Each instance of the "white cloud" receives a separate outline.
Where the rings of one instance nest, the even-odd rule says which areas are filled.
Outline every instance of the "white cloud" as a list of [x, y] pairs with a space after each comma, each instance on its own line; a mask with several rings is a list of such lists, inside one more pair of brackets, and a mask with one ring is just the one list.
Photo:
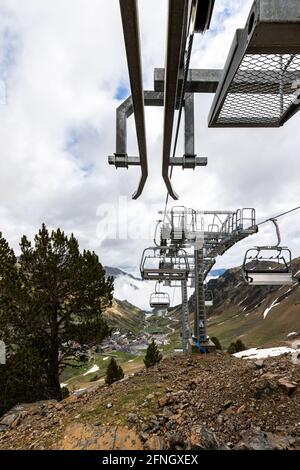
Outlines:
[[[166, 193], [161, 177], [162, 131], [162, 109], [146, 109], [150, 175], [140, 203], [129, 200], [139, 181], [139, 169], [117, 170], [107, 165], [107, 156], [115, 151], [115, 109], [118, 104], [116, 97], [119, 89], [128, 86], [128, 77], [118, 1], [85, 0], [2, 0], [0, 7], [0, 79], [6, 84], [7, 104], [0, 107], [1, 151], [0, 168], [1, 230], [15, 248], [23, 232], [32, 237], [43, 221], [51, 227], [60, 227], [78, 236], [82, 246], [96, 250], [104, 264], [137, 269], [141, 252], [146, 245], [152, 244], [151, 237], [126, 241], [102, 240], [97, 237], [97, 207], [104, 203], [117, 203], [118, 197], [128, 195], [128, 218], [131, 224], [141, 219], [143, 226], [154, 224], [155, 217], [149, 207], [156, 204], [163, 208]], [[282, 130], [247, 130], [207, 129], [207, 116], [213, 96], [196, 97], [196, 153], [208, 157], [208, 167], [191, 172], [174, 171], [174, 187], [181, 197], [179, 203], [190, 207], [218, 209], [236, 209], [243, 206], [256, 208], [260, 219], [299, 204], [300, 199], [299, 174], [299, 116], [294, 117]], [[223, 67], [236, 28], [244, 26], [253, 0], [222, 0], [217, 3], [211, 31], [207, 36], [196, 40], [192, 60], [192, 67]], [[153, 88], [153, 68], [163, 66], [165, 53], [166, 21], [166, 0], [141, 0], [140, 7], [145, 88]], [[234, 248], [217, 263], [217, 267], [230, 266], [242, 263], [242, 247], [250, 243], [265, 243], [264, 235], [272, 238], [271, 229], [266, 226], [261, 233]], [[300, 244], [298, 233], [299, 213], [282, 220], [283, 244], [290, 244], [295, 256], [300, 254]], [[132, 155], [137, 153], [133, 117], [129, 121], [129, 150]], [[183, 152], [180, 138], [178, 156]]]

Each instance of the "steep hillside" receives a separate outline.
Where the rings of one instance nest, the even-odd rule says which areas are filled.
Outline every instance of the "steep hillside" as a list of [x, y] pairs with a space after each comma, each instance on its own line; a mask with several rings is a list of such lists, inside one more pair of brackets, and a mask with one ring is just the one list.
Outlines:
[[[249, 286], [243, 282], [240, 268], [235, 268], [227, 271], [217, 279], [210, 280], [208, 285], [214, 296], [214, 307], [209, 309], [209, 336], [217, 336], [225, 346], [229, 344], [231, 340], [240, 337], [248, 346], [257, 346], [271, 344], [281, 341], [288, 341], [292, 337], [291, 333], [300, 332], [300, 293], [299, 284], [292, 286]], [[300, 270], [300, 258], [294, 260], [295, 273]], [[191, 299], [191, 306], [194, 304]]]
[[115, 299], [113, 301], [112, 307], [108, 309], [104, 314], [111, 328], [117, 329], [125, 333], [130, 332], [136, 334], [140, 333], [143, 329], [145, 325], [145, 317], [144, 312], [137, 307], [131, 304], [127, 301], [122, 301]]
[[267, 359], [263, 362], [239, 359], [223, 353], [204, 356], [176, 356], [165, 359], [159, 366], [138, 372], [133, 376], [107, 387], [97, 384], [93, 388], [81, 390], [59, 403], [52, 400], [28, 405], [17, 406], [0, 419], [0, 449], [32, 449], [96, 450], [167, 449], [177, 450], [232, 449], [267, 450], [300, 449], [300, 368], [291, 363], [291, 357], [285, 356]]

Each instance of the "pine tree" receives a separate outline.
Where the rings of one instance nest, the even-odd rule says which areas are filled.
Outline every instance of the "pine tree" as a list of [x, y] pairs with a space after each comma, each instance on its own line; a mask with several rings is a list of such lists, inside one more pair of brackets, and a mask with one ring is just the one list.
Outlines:
[[153, 366], [158, 363], [162, 360], [162, 355], [153, 339], [152, 341], [147, 348], [146, 355], [144, 361], [146, 368]]
[[243, 351], [247, 349], [243, 342], [239, 339], [235, 342], [232, 342], [228, 348], [227, 351], [229, 354], [234, 354]]
[[227, 351], [230, 354], [235, 354], [237, 351], [236, 344], [235, 342], [231, 342], [231, 343], [228, 348]]
[[106, 384], [110, 385], [115, 382], [120, 380], [124, 377], [124, 373], [122, 367], [118, 365], [114, 358], [111, 358], [106, 371], [106, 378], [105, 380]]
[[49, 398], [46, 388], [46, 377], [42, 349], [37, 350], [38, 340], [37, 335], [33, 334], [34, 330], [32, 322], [28, 321], [30, 317], [27, 302], [28, 298], [27, 293], [23, 286], [23, 280], [20, 274], [16, 257], [6, 241], [0, 232], [0, 340], [5, 342], [6, 350], [6, 364], [0, 365], [0, 415], [19, 402], [26, 402]]
[[[17, 263], [13, 253], [4, 239], [0, 236], [0, 338], [8, 345], [13, 345], [14, 359], [18, 357], [20, 362], [24, 349], [32, 352], [32, 364], [37, 364], [41, 379], [39, 383], [43, 384], [41, 397], [62, 399], [59, 376], [62, 369], [70, 364], [70, 359], [74, 360], [74, 346], [79, 344], [83, 354], [90, 346], [100, 343], [110, 331], [101, 313], [111, 304], [113, 293], [113, 278], [105, 278], [105, 271], [95, 253], [88, 251], [80, 252], [77, 240], [72, 235], [68, 237], [58, 229], [50, 234], [44, 224], [32, 243], [24, 236], [21, 241], [21, 256]], [[22, 374], [26, 376], [26, 366]]]
[[247, 349], [243, 342], [239, 339], [236, 342], [236, 346], [237, 352], [239, 352], [243, 351]]

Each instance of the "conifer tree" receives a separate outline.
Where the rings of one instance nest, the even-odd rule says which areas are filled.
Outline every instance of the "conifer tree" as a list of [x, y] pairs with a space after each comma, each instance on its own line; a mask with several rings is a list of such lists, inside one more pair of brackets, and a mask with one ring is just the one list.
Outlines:
[[115, 382], [120, 380], [124, 377], [124, 373], [122, 367], [118, 365], [114, 358], [111, 358], [106, 371], [106, 378], [105, 380], [106, 384], [110, 385]]
[[[0, 236], [0, 337], [14, 356], [14, 365], [17, 357], [21, 360], [21, 351], [31, 352], [32, 356], [31, 364], [36, 364], [40, 375], [43, 392], [42, 397], [61, 399], [60, 373], [63, 368], [70, 364], [70, 358], [74, 359], [74, 351], [75, 345], [83, 353], [92, 345], [99, 344], [110, 331], [101, 313], [111, 304], [113, 293], [113, 278], [106, 279], [105, 271], [94, 252], [85, 251], [81, 254], [77, 241], [73, 235], [67, 236], [59, 229], [50, 233], [44, 224], [34, 239], [33, 245], [24, 235], [21, 241], [21, 255], [18, 262], [4, 239]], [[22, 375], [26, 376], [26, 366]], [[35, 370], [31, 373], [35, 376]]]
[[162, 355], [153, 339], [152, 341], [147, 348], [146, 355], [144, 361], [146, 368], [153, 366], [158, 363], [162, 360]]

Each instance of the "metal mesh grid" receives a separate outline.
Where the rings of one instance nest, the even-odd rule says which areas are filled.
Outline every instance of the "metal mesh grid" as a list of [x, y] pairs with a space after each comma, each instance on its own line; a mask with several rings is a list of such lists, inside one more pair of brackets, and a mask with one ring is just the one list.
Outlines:
[[300, 54], [246, 54], [230, 86], [224, 102], [216, 119], [216, 125], [266, 127], [273, 127], [280, 126], [283, 117], [291, 105], [295, 103], [300, 92]]

